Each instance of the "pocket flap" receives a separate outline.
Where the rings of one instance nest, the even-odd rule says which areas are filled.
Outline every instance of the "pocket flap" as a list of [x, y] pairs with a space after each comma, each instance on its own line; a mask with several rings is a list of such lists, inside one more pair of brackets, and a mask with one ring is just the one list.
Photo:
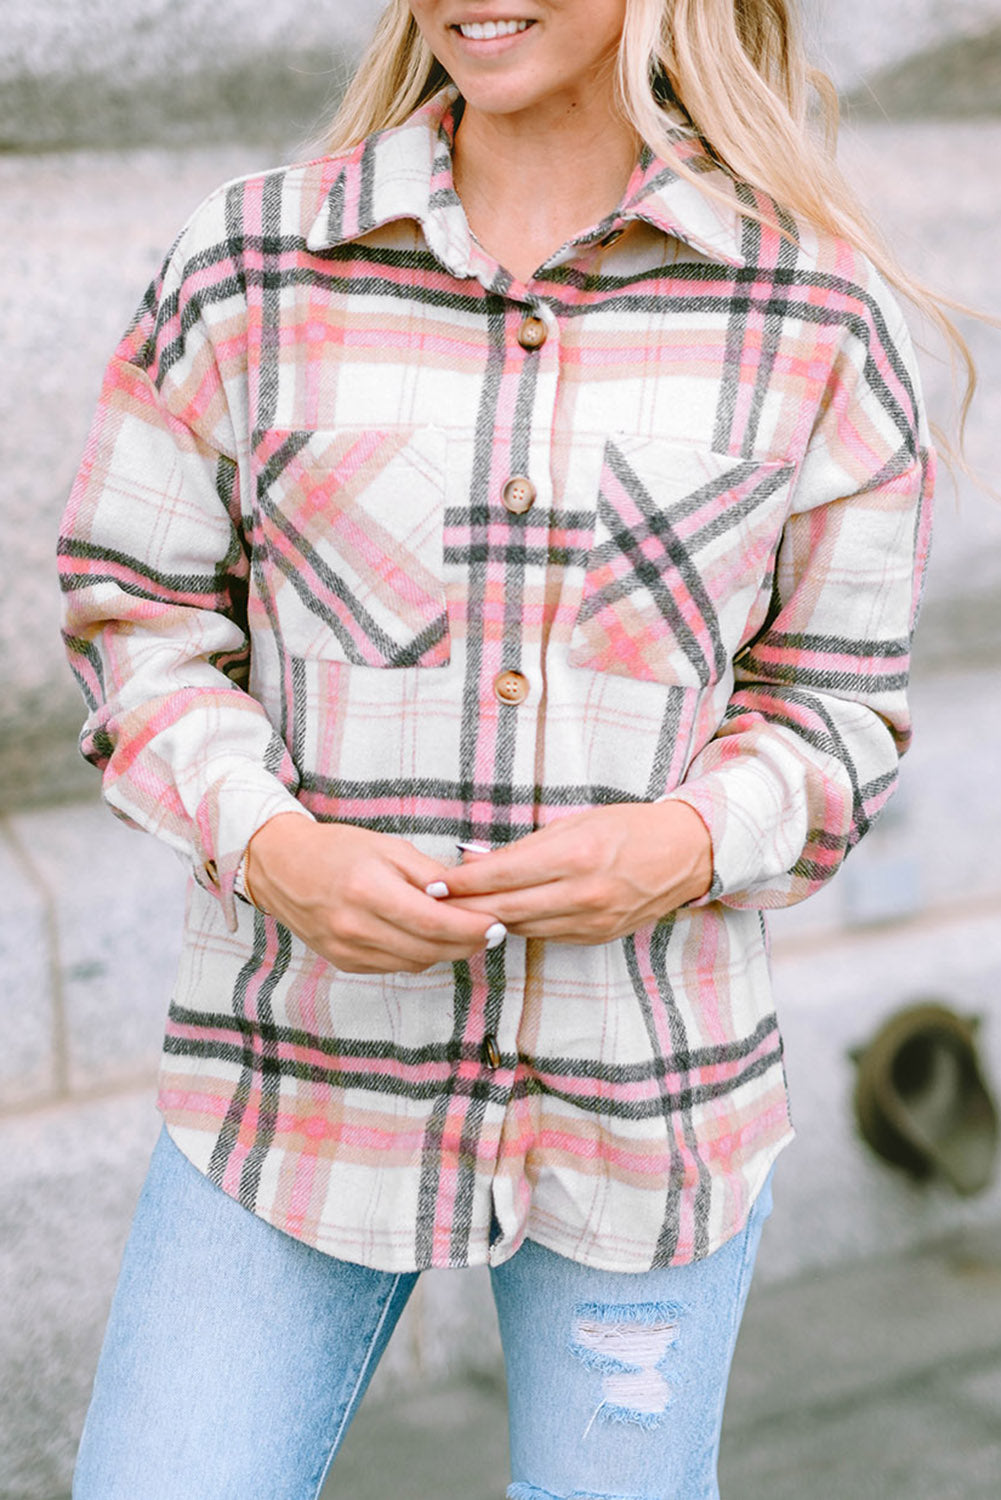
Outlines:
[[742, 639], [757, 598], [768, 591], [794, 469], [790, 462], [736, 458], [710, 450], [624, 437], [606, 443], [596, 505], [594, 543], [587, 560], [582, 598], [570, 643], [570, 665], [700, 689], [724, 675]]
[[264, 579], [285, 642], [293, 654], [345, 660], [353, 664], [375, 666], [444, 665], [449, 659], [448, 625], [442, 576], [444, 496], [445, 434], [434, 429], [385, 429], [266, 432], [257, 448], [257, 500]]

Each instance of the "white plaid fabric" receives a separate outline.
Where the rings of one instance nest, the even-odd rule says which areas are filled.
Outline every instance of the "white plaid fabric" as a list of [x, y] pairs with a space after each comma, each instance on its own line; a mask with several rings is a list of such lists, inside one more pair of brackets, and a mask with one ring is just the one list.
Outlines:
[[[730, 213], [645, 153], [619, 210], [555, 254], [527, 285], [513, 280], [471, 238], [450, 177], [455, 97], [446, 91], [406, 124], [345, 154], [230, 184], [209, 198], [183, 232], [115, 356], [66, 517], [60, 549], [69, 651], [91, 708], [83, 740], [115, 812], [181, 850], [193, 869], [183, 957], [167, 1028], [159, 1102], [176, 1142], [215, 1182], [279, 1228], [342, 1258], [391, 1270], [505, 1260], [526, 1236], [585, 1263], [626, 1272], [704, 1257], [738, 1230], [790, 1128], [762, 910], [800, 900], [830, 877], [889, 796], [909, 730], [904, 688], [927, 538], [932, 462], [905, 323], [878, 276], [851, 248], [792, 225], [787, 238], [739, 212], [756, 199], [679, 134], [679, 151], [733, 195]], [[515, 939], [474, 961], [414, 975], [348, 976], [328, 967], [279, 924], [235, 899], [234, 882], [250, 836], [284, 810], [400, 835], [445, 862], [460, 839], [502, 844], [579, 809], [667, 797], [694, 805], [713, 833], [715, 876], [708, 899], [624, 940], [589, 949]], [[528, 679], [524, 703], [499, 703], [492, 682], [510, 668]]]

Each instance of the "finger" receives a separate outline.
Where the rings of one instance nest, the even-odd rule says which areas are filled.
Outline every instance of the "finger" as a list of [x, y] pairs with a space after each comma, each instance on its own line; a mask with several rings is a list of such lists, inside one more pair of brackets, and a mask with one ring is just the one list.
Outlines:
[[532, 844], [533, 835], [513, 845], [476, 858], [446, 872], [441, 878], [448, 888], [450, 896], [459, 897], [489, 894], [495, 892], [513, 891], [562, 879], [567, 873], [561, 860], [548, 858], [544, 849]]
[[486, 908], [474, 910], [464, 904], [441, 901], [405, 883], [401, 883], [375, 914], [395, 928], [422, 940], [438, 944], [483, 945], [488, 929], [496, 920], [495, 914]]
[[508, 927], [511, 935], [521, 938], [538, 938], [567, 943], [596, 944], [609, 942], [658, 919], [655, 915], [639, 912], [630, 914], [608, 909], [590, 909], [531, 918], [521, 922], [511, 920]]
[[460, 863], [469, 863], [493, 852], [492, 847], [486, 843], [475, 842], [457, 842], [456, 847], [459, 857]]
[[557, 920], [517, 925], [510, 930], [511, 936], [523, 939], [543, 939], [549, 943], [582, 946], [599, 946], [613, 941], [624, 933], [613, 929], [596, 931], [580, 926], [579, 920]]
[[420, 892], [422, 899], [421, 904], [404, 902], [390, 912], [383, 913], [387, 925], [397, 932], [427, 944], [469, 948], [474, 951], [486, 944], [488, 932], [498, 919], [491, 910], [474, 911], [462, 906], [439, 903]]
[[423, 891], [433, 882], [445, 879], [451, 872], [452, 867], [431, 858], [423, 853], [407, 841], [400, 839], [397, 847], [391, 850], [391, 860], [408, 883]]
[[433, 941], [414, 934], [369, 913], [363, 920], [345, 922], [318, 936], [317, 949], [335, 966], [349, 972], [392, 972], [404, 969], [423, 970], [435, 964], [468, 959], [486, 945], [480, 934], [461, 942]]
[[370, 962], [383, 969], [395, 967], [398, 961], [422, 970], [436, 964], [466, 960], [489, 946], [494, 946], [506, 936], [506, 929], [494, 923], [485, 933], [477, 933], [475, 937], [458, 942], [429, 940], [383, 922], [375, 925], [366, 932], [363, 939], [356, 939], [352, 950], [359, 959]]
[[658, 909], [644, 908], [627, 913], [606, 907], [573, 912], [562, 916], [544, 917], [520, 922], [510, 921], [509, 928], [511, 935], [521, 938], [540, 938], [553, 942], [592, 945], [608, 943], [663, 921], [664, 913]]
[[492, 916], [510, 929], [516, 926], [521, 930], [527, 922], [558, 920], [575, 920], [579, 923], [606, 912], [609, 904], [596, 893], [593, 882], [583, 879], [566, 878], [511, 891], [493, 890], [487, 895], [451, 898], [462, 903], [463, 908]]
[[[460, 863], [471, 863], [488, 855], [492, 852], [489, 846], [483, 844], [469, 843], [457, 843], [456, 847]], [[425, 887], [426, 894], [437, 900], [446, 899], [450, 894], [449, 883], [454, 867], [444, 875], [434, 880]]]

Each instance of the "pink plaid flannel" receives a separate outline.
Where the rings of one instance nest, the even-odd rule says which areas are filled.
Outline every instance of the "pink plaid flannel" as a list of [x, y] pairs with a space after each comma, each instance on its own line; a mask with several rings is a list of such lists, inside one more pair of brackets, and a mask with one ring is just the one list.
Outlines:
[[[177, 1144], [222, 1188], [279, 1228], [346, 1259], [390, 1270], [504, 1261], [526, 1236], [581, 1262], [625, 1272], [704, 1257], [740, 1228], [774, 1158], [791, 1134], [761, 909], [799, 901], [829, 878], [890, 795], [909, 732], [905, 694], [911, 634], [928, 540], [932, 461], [905, 322], [878, 276], [857, 253], [800, 225], [784, 237], [738, 211], [757, 200], [679, 130], [679, 151], [731, 197], [731, 211], [645, 153], [618, 212], [556, 253], [527, 285], [512, 280], [471, 237], [450, 176], [455, 97], [446, 90], [404, 125], [347, 153], [224, 186], [190, 220], [112, 361], [60, 542], [68, 649], [91, 710], [82, 741], [116, 813], [182, 851], [193, 869], [183, 954], [167, 1026], [159, 1103]], [[334, 971], [276, 922], [235, 898], [234, 881], [250, 836], [284, 810], [401, 835], [442, 860], [460, 839], [502, 844], [577, 809], [671, 796], [697, 807], [713, 834], [716, 876], [708, 899], [624, 940], [588, 949], [515, 939], [474, 961], [414, 975], [353, 976]], [[524, 703], [498, 702], [492, 682], [510, 668], [528, 679]]]

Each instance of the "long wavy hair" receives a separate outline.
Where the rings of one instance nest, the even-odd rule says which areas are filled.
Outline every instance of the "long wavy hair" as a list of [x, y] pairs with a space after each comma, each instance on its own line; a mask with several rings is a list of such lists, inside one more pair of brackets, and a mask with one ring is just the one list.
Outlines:
[[[724, 188], [688, 167], [678, 154], [678, 109], [727, 173], [764, 193], [792, 217], [845, 240], [864, 253], [887, 280], [938, 329], [966, 374], [959, 428], [962, 433], [976, 384], [975, 366], [967, 344], [945, 308], [969, 312], [963, 305], [935, 292], [907, 273], [878, 234], [837, 165], [838, 100], [831, 80], [809, 64], [802, 38], [797, 0], [628, 0], [616, 68], [616, 95], [619, 112], [646, 145], [709, 196], [733, 203]], [[450, 80], [415, 24], [407, 0], [389, 0], [372, 40], [345, 93], [325, 144], [332, 153], [347, 149], [374, 132], [400, 124]], [[768, 219], [769, 212], [742, 202], [739, 210], [750, 217]], [[950, 454], [952, 445], [939, 433], [942, 448]]]

